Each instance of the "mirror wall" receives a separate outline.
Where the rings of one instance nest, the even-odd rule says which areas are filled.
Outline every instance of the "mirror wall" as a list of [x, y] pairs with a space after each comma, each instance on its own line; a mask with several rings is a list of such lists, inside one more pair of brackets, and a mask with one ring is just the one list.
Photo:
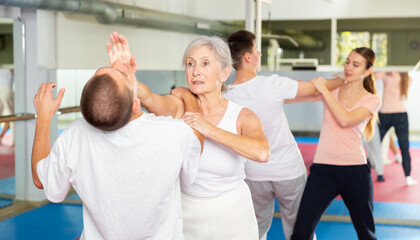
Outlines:
[[[13, 58], [13, 19], [0, 18], [0, 116], [5, 116], [14, 114], [14, 81]], [[0, 125], [0, 208], [7, 206], [12, 204], [15, 193], [15, 169], [14, 130], [14, 126], [13, 122], [1, 122]]]

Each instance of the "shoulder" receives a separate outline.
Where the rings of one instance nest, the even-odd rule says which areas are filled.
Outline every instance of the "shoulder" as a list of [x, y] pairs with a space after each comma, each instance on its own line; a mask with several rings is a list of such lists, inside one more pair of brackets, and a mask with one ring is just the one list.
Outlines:
[[165, 96], [163, 97], [167, 99], [175, 105], [176, 110], [175, 117], [177, 118], [181, 118], [183, 116], [184, 112], [184, 104], [182, 100], [175, 96], [170, 94], [166, 95], [163, 95]]
[[[73, 122], [67, 127], [66, 127], [60, 135], [59, 137], [64, 136], [71, 135], [79, 133], [82, 133], [91, 130], [98, 130], [92, 126], [88, 123], [86, 121], [83, 117], [78, 119], [77, 119]], [[99, 129], [98, 131], [100, 131]]]
[[256, 115], [253, 111], [248, 108], [243, 107], [240, 112], [239, 118], [240, 117], [248, 117]]
[[157, 116], [153, 113], [147, 113], [145, 112], [143, 117], [145, 121], [156, 122], [154, 123], [171, 126], [177, 125], [181, 125], [184, 123], [182, 119], [174, 118], [171, 116]]
[[367, 102], [379, 105], [381, 102], [380, 97], [378, 95], [370, 93], [367, 93], [364, 98], [364, 101], [362, 102]]
[[257, 120], [259, 121], [259, 119], [257, 115], [251, 110], [248, 108], [242, 107], [239, 113], [238, 118], [241, 122], [251, 122]]
[[286, 76], [282, 76], [275, 74], [273, 74], [268, 77], [265, 80], [267, 84], [268, 85], [274, 89], [286, 91], [291, 91], [289, 90], [295, 88], [297, 89], [299, 85], [299, 81], [296, 80]]
[[155, 114], [151, 113], [143, 113], [145, 114], [144, 119], [154, 125], [158, 125], [160, 130], [170, 133], [171, 132], [192, 132], [193, 134], [193, 130], [181, 119], [174, 118], [170, 116], [156, 116]]
[[372, 113], [376, 113], [379, 109], [381, 105], [381, 102], [380, 97], [375, 94], [369, 93], [363, 97], [363, 98], [361, 102], [361, 106], [363, 106], [369, 109]]
[[266, 77], [266, 80], [269, 81], [279, 81], [284, 83], [287, 82], [285, 83], [292, 82], [296, 82], [296, 80], [286, 76], [281, 76], [277, 74], [273, 74], [271, 75]]

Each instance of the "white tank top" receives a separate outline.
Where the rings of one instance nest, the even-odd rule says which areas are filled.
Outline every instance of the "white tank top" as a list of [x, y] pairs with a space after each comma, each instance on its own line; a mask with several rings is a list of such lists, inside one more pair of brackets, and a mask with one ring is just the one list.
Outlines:
[[[246, 160], [242, 157], [230, 149], [210, 139], [206, 138], [205, 137], [203, 151], [200, 159], [199, 168], [195, 182], [190, 185], [182, 184], [182, 191], [186, 194], [195, 197], [215, 197], [225, 192], [239, 187], [245, 177], [245, 173], [244, 168]], [[243, 107], [229, 100], [227, 109], [225, 113], [217, 127], [232, 133], [237, 134], [236, 122], [239, 114]]]

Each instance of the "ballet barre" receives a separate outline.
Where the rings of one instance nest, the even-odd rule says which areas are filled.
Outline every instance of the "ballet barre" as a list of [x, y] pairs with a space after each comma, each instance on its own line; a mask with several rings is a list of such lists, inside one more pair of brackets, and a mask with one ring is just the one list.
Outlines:
[[[37, 117], [36, 114], [28, 113], [17, 113], [13, 115], [0, 116], [0, 123], [3, 122], [17, 121], [24, 120], [34, 119]], [[60, 108], [56, 113], [56, 115], [58, 115], [75, 112], [80, 112], [80, 106], [74, 106], [76, 107], [72, 107]]]

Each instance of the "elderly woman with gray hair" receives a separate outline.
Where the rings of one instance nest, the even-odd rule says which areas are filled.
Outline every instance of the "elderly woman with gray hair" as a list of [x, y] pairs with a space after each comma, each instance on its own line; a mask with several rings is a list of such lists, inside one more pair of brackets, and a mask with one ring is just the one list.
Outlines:
[[189, 185], [181, 182], [183, 209], [184, 233], [186, 239], [223, 239], [254, 240], [258, 239], [258, 229], [249, 188], [244, 181], [245, 177], [244, 165], [247, 159], [259, 162], [264, 162], [268, 161], [270, 153], [269, 143], [263, 131], [262, 124], [254, 112], [222, 97], [222, 89], [230, 74], [232, 62], [229, 48], [225, 41], [218, 37], [201, 36], [193, 40], [188, 46], [184, 54], [183, 63], [189, 89], [183, 88], [174, 89], [173, 95], [162, 96], [151, 92], [146, 85], [139, 83], [138, 95], [144, 108], [153, 113], [166, 116], [183, 117], [186, 123], [205, 137], [198, 173], [193, 184]]

